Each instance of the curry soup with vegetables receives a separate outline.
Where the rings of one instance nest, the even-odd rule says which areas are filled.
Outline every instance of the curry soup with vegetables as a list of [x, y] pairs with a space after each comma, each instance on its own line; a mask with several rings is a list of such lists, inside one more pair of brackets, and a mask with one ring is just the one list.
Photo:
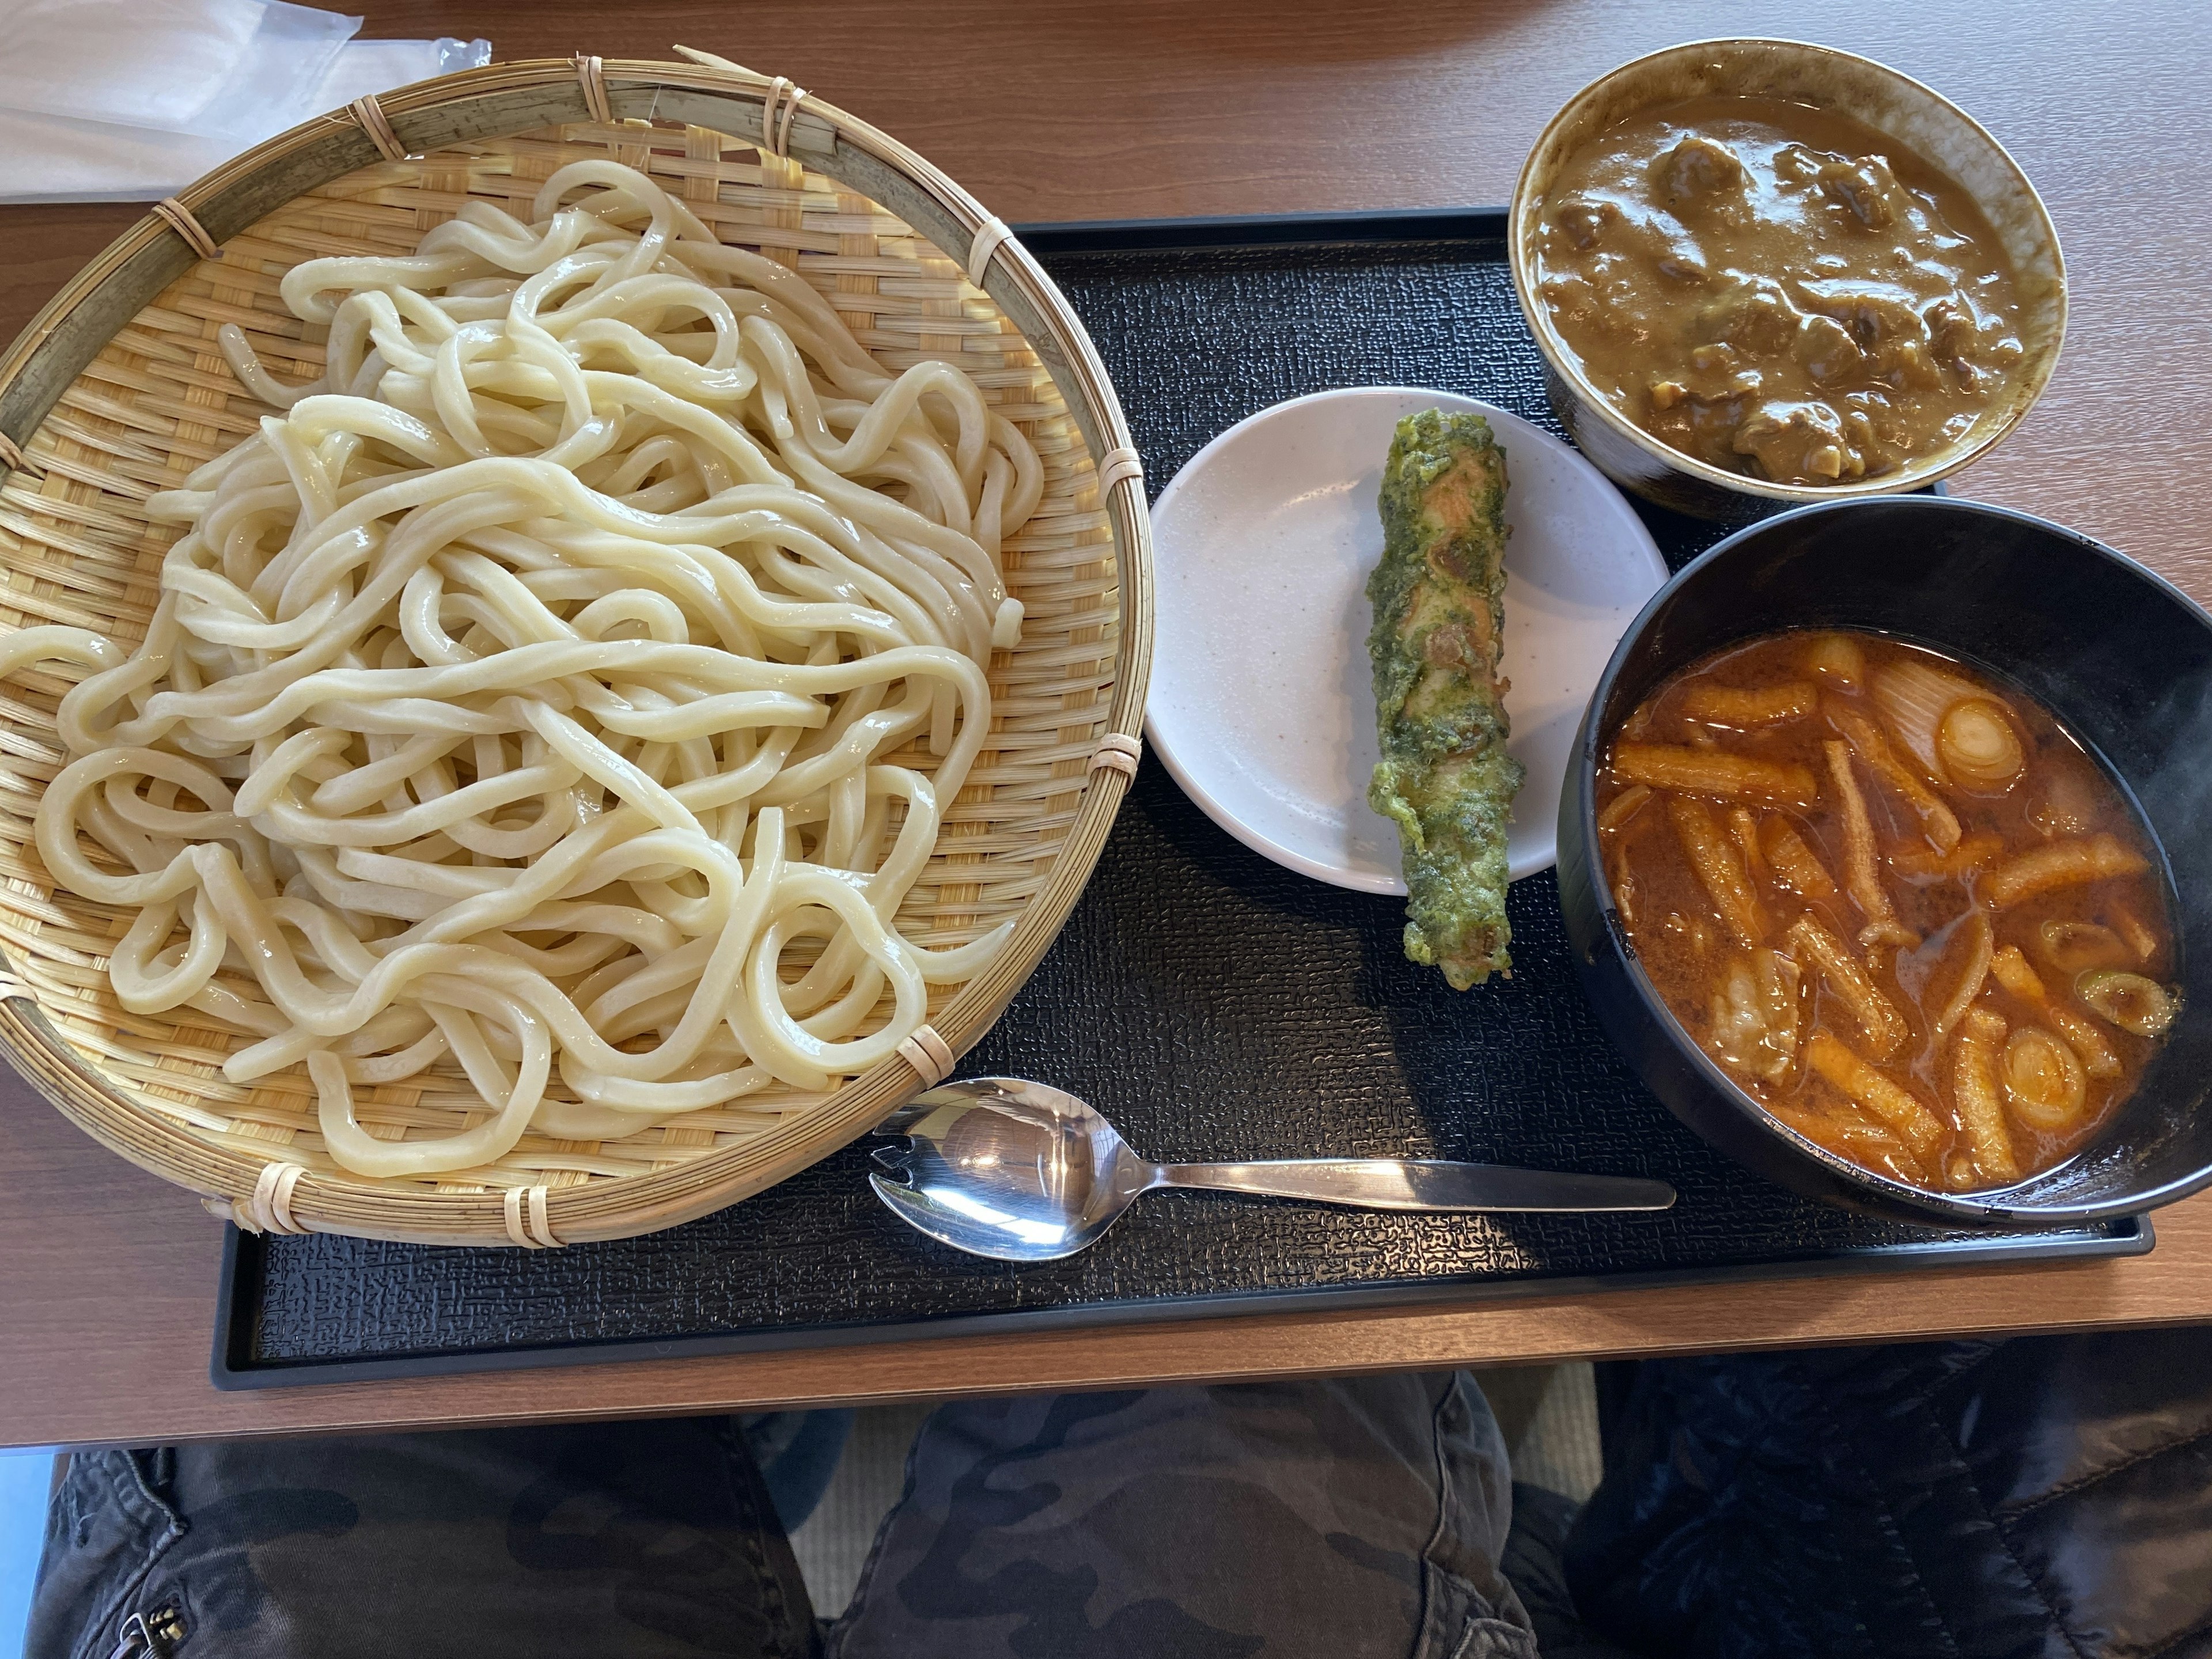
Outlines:
[[1994, 230], [1960, 186], [1875, 130], [1838, 113], [1767, 97], [1710, 94], [1632, 116], [1601, 133], [1569, 161], [1547, 193], [1539, 234], [1536, 281], [1560, 337], [1601, 396], [1665, 445], [1710, 465], [1777, 483], [1818, 485], [1880, 476], [1963, 437], [2024, 356], [2014, 275]]
[[1670, 678], [1621, 726], [1598, 785], [1599, 851], [1620, 912], [1644, 969], [1679, 1023], [1731, 1077], [1781, 1121], [1843, 1158], [1911, 1185], [1955, 1191], [2008, 1186], [2067, 1158], [2131, 1092], [2179, 1008], [2174, 938], [2158, 853], [2118, 787], [2045, 710], [2017, 690], [1928, 651], [1871, 634], [1785, 632], [1727, 650]]

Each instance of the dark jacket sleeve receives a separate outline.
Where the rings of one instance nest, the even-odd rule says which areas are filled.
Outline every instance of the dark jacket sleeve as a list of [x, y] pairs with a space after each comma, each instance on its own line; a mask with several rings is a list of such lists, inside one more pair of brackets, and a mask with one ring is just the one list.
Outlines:
[[2212, 1655], [2212, 1330], [2196, 1329], [1666, 1361], [1644, 1364], [1607, 1431], [1606, 1479], [1569, 1535], [1565, 1568], [1577, 1607], [1592, 1627], [1645, 1653], [1740, 1659], [1787, 1654], [1955, 1659], [2198, 1659]]

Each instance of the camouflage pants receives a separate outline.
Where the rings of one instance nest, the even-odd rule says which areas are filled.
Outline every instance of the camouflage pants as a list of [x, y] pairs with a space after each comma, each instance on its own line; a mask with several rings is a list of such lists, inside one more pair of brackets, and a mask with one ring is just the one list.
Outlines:
[[1497, 1569], [1511, 1502], [1505, 1454], [1486, 1403], [1464, 1377], [1438, 1375], [955, 1403], [935, 1413], [916, 1438], [902, 1498], [883, 1525], [853, 1606], [836, 1625], [819, 1626], [757, 1471], [729, 1419], [692, 1419], [319, 1441], [241, 1443], [78, 1455], [53, 1502], [27, 1659], [111, 1659], [146, 1628], [140, 1652], [185, 1659], [484, 1659], [723, 1655], [753, 1659], [1218, 1659], [1268, 1655], [1333, 1659], [1534, 1659], [1527, 1613]]

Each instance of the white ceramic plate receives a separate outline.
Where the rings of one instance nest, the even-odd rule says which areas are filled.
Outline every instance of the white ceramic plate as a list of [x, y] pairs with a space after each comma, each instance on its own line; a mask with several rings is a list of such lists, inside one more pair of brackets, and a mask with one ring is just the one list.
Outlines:
[[1365, 804], [1369, 777], [1379, 757], [1366, 639], [1372, 615], [1363, 586], [1382, 552], [1377, 502], [1381, 471], [1399, 417], [1431, 407], [1485, 415], [1509, 455], [1504, 654], [1512, 752], [1528, 769], [1508, 846], [1514, 879], [1551, 866], [1564, 769], [1583, 708], [1622, 632], [1668, 574], [1653, 539], [1626, 499], [1571, 447], [1509, 412], [1462, 396], [1415, 388], [1365, 387], [1312, 394], [1261, 410], [1214, 439], [1175, 477], [1152, 510], [1159, 605], [1147, 725], [1152, 747], [1187, 793], [1229, 834], [1290, 869], [1350, 889], [1402, 895], [1398, 832]]

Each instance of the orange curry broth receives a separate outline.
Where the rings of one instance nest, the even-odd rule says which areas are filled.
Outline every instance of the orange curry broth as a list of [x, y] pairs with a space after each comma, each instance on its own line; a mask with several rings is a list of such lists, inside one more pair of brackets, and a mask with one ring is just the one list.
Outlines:
[[[1869, 674], [1851, 690], [1806, 668], [1815, 641], [1840, 637], [1791, 630], [1727, 650], [1670, 678], [1620, 727], [1597, 786], [1602, 864], [1642, 967], [1678, 1021], [1740, 1085], [1784, 1121], [1863, 1166], [1918, 1186], [1959, 1190], [2009, 1184], [1979, 1173], [1954, 1085], [1953, 1042], [1937, 1043], [1932, 1027], [1972, 957], [1970, 916], [1978, 907], [1991, 916], [1995, 950], [2017, 945], [2043, 983], [2045, 1002], [2014, 994], [1990, 975], [1972, 1006], [1996, 1014], [2010, 1033], [2034, 1024], [2056, 1031], [2052, 1005], [2088, 1021], [2121, 1064], [2118, 1076], [2087, 1076], [2086, 1108], [2074, 1122], [2055, 1133], [2033, 1128], [2007, 1097], [2000, 1066], [1996, 1092], [2022, 1180], [2069, 1157], [2133, 1091], [2162, 1038], [2136, 1035], [2094, 1015], [2075, 994], [2075, 973], [2054, 967], [2039, 932], [2046, 921], [2098, 923], [2152, 947], [2112, 965], [2169, 985], [2176, 966], [2160, 854], [2118, 787], [2040, 706], [2010, 685], [1947, 658], [1871, 634], [1844, 634], [1862, 649]], [[1778, 1082], [1766, 1082], [1726, 1064], [1715, 1042], [1716, 992], [1732, 960], [1746, 957], [1697, 872], [1660, 788], [1616, 823], [1607, 811], [1632, 788], [1611, 769], [1622, 743], [1697, 746], [1806, 768], [1818, 783], [1818, 800], [1808, 809], [1700, 793], [1731, 847], [1730, 813], [1741, 805], [1759, 823], [1778, 816], [1799, 834], [1835, 884], [1832, 896], [1807, 898], [1787, 889], [1769, 866], [1743, 860], [1763, 915], [1765, 945], [1801, 958], [1785, 933], [1808, 913], [1848, 946], [1911, 1030], [1878, 1069], [1931, 1110], [1943, 1133], [1919, 1171], [1878, 1148], [1879, 1137], [1839, 1131], [1887, 1127], [1807, 1063], [1814, 1033], [1825, 1030], [1869, 1060], [1865, 1028], [1814, 962], [1800, 959], [1795, 1060]], [[1918, 814], [1862, 763], [1852, 769], [1875, 833], [1877, 872], [1903, 927], [1922, 937], [1917, 947], [1859, 939], [1869, 921], [1849, 892], [1844, 811], [1823, 746], [1844, 736], [1831, 712], [1841, 708], [1881, 723], [1868, 681], [1881, 666], [1914, 659], [1976, 684], [2011, 712], [2027, 763], [2002, 793], [1978, 793], [1936, 781], [1884, 724], [1893, 750], [1955, 814], [1964, 846], [1977, 836], [1996, 836], [2004, 850], [1971, 874], [1908, 872], [1899, 865], [1936, 854]], [[1985, 892], [1990, 873], [2014, 854], [2101, 831], [2142, 857], [2142, 872], [2060, 887], [1995, 908]], [[1698, 685], [1764, 689], [1796, 682], [1818, 687], [1816, 710], [1753, 729], [1690, 718], [1684, 708]], [[2055, 799], [2073, 811], [2061, 835], [2047, 832]]]

